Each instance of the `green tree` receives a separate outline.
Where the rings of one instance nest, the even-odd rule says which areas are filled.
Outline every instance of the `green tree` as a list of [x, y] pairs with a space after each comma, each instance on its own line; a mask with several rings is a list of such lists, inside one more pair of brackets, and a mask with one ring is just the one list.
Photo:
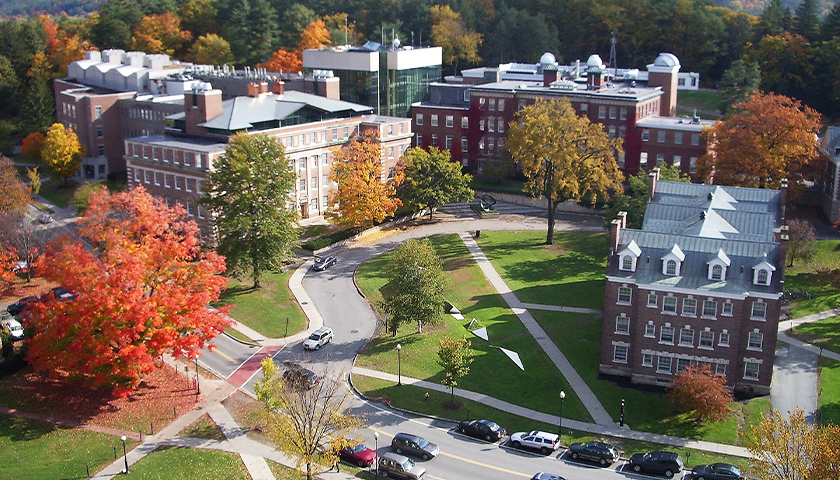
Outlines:
[[447, 279], [442, 269], [441, 262], [430, 242], [426, 239], [420, 240], [412, 239], [405, 242], [391, 253], [385, 272], [389, 282], [383, 289], [383, 299], [379, 306], [388, 317], [386, 327], [395, 337], [399, 328], [403, 324], [417, 323], [419, 333], [424, 323], [434, 324], [439, 322], [443, 316], [444, 295]]
[[819, 10], [820, 6], [818, 0], [803, 0], [797, 8], [793, 22], [794, 32], [802, 36], [812, 43], [818, 41], [820, 37], [820, 27]]
[[141, 9], [141, 3], [130, 0], [110, 0], [102, 5], [91, 28], [91, 39], [95, 45], [102, 49], [116, 48], [123, 49], [127, 48], [131, 40], [133, 30], [140, 22], [143, 16]]
[[527, 180], [525, 189], [535, 197], [544, 197], [547, 203], [548, 225], [546, 244], [553, 244], [555, 215], [559, 204], [569, 199], [579, 201], [588, 196], [594, 204], [598, 199], [608, 199], [611, 191], [620, 190], [623, 177], [614, 158], [622, 152], [621, 139], [609, 139], [601, 124], [592, 124], [587, 117], [579, 117], [567, 99], [547, 101], [540, 100], [518, 112], [515, 122], [511, 122], [507, 135], [506, 146], [514, 161], [520, 165], [523, 174]]
[[765, 36], [772, 35], [770, 36], [778, 35], [790, 30], [791, 18], [789, 10], [783, 6], [781, 0], [771, 0], [766, 6], [760, 16], [759, 21], [754, 28], [755, 40], [759, 41]]
[[434, 5], [430, 10], [432, 25], [431, 37], [435, 45], [442, 47], [444, 63], [451, 66], [453, 75], [459, 73], [459, 62], [475, 63], [481, 60], [478, 54], [478, 50], [482, 42], [482, 36], [474, 31], [467, 29], [459, 13], [455, 12], [447, 5]]
[[404, 180], [397, 192], [404, 205], [420, 210], [428, 208], [431, 220], [434, 210], [449, 202], [467, 201], [473, 198], [474, 194], [473, 190], [468, 187], [472, 177], [468, 174], [462, 174], [460, 164], [452, 161], [450, 152], [432, 147], [428, 151], [417, 148], [409, 150], [403, 157], [404, 171]]
[[227, 64], [233, 61], [233, 58], [229, 41], [213, 33], [201, 36], [192, 44], [188, 56], [192, 62], [200, 64], [219, 65]]
[[[194, 38], [198, 38], [202, 36], [217, 33], [217, 22], [218, 8], [215, 0], [186, 0], [179, 5], [178, 14], [181, 20], [182, 27], [191, 32]], [[222, 62], [216, 62], [217, 65]]]
[[720, 102], [720, 107], [723, 112], [727, 112], [733, 104], [742, 102], [754, 93], [758, 91], [761, 79], [761, 71], [758, 62], [749, 62], [739, 59], [732, 63], [730, 67], [724, 72], [719, 86]]
[[441, 382], [445, 386], [450, 387], [451, 395], [450, 403], [455, 404], [454, 389], [458, 384], [458, 381], [469, 373], [470, 365], [473, 361], [473, 352], [471, 348], [471, 343], [467, 338], [456, 339], [445, 335], [439, 342], [438, 358], [437, 363], [443, 368], [445, 375]]
[[43, 143], [42, 157], [45, 165], [50, 171], [60, 178], [64, 179], [64, 184], [67, 185], [67, 179], [76, 174], [80, 167], [84, 151], [75, 132], [70, 128], [58, 123], [54, 123], [49, 129]]
[[319, 19], [313, 10], [304, 5], [296, 2], [283, 12], [281, 16], [281, 23], [283, 27], [278, 33], [278, 46], [290, 51], [296, 49], [301, 38], [301, 34], [310, 24]]
[[49, 79], [37, 71], [33, 69], [27, 77], [25, 83], [21, 101], [21, 112], [26, 112], [22, 124], [23, 128], [27, 131], [33, 131], [40, 130], [45, 128], [55, 121], [55, 103], [49, 87]]
[[231, 42], [231, 49], [237, 63], [254, 66], [268, 59], [274, 50], [275, 36], [277, 29], [276, 14], [266, 0], [240, 0], [231, 14], [225, 36]]
[[349, 390], [344, 388], [342, 382], [326, 373], [321, 381], [308, 389], [285, 380], [272, 358], [265, 358], [262, 363], [263, 379], [255, 383], [255, 392], [262, 407], [262, 416], [265, 422], [265, 433], [281, 451], [295, 458], [298, 470], [303, 470], [307, 479], [313, 478], [315, 465], [331, 465], [338, 460], [338, 450], [352, 443], [352, 435], [363, 426], [363, 419], [349, 412]]
[[11, 62], [6, 56], [0, 55], [0, 98], [5, 99], [0, 104], [0, 116], [13, 116], [17, 113], [16, 102], [16, 98], [19, 87], [19, 81]]
[[[648, 198], [648, 172], [643, 170], [629, 177], [629, 187], [627, 193], [618, 194], [612, 197], [608, 206], [605, 210], [604, 221], [605, 228], [609, 229], [611, 221], [616, 218], [618, 213], [622, 211], [627, 212], [627, 222], [628, 228], [641, 229], [646, 209]], [[680, 168], [672, 165], [659, 168], [659, 180], [689, 183], [692, 181], [689, 176], [681, 172]]]
[[835, 3], [824, 19], [820, 30], [823, 41], [829, 41], [834, 38], [840, 37], [840, 3]]
[[205, 195], [201, 201], [213, 215], [213, 222], [218, 234], [218, 252], [225, 256], [228, 269], [234, 274], [249, 272], [254, 283], [253, 288], [260, 288], [263, 272], [279, 268], [281, 261], [290, 254], [290, 247], [297, 239], [296, 211], [288, 208], [289, 196], [293, 190], [295, 175], [289, 166], [284, 148], [272, 138], [265, 135], [238, 134], [231, 138], [225, 152], [218, 160], [215, 168], [210, 174], [205, 187]]
[[42, 183], [40, 175], [38, 171], [38, 167], [37, 166], [33, 168], [26, 168], [27, 176], [32, 194], [38, 195], [41, 187]]
[[779, 35], [763, 37], [748, 53], [748, 60], [758, 62], [762, 73], [761, 91], [796, 97], [803, 100], [812, 97], [812, 90], [809, 85], [814, 73], [814, 48], [805, 38], [797, 34], [792, 34], [785, 32]]

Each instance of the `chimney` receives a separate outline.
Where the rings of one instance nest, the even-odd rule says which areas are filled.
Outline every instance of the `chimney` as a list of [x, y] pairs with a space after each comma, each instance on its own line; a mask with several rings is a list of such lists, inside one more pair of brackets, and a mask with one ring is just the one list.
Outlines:
[[655, 195], [656, 185], [659, 179], [660, 168], [656, 167], [650, 172], [648, 176], [648, 201], [653, 201]]
[[[781, 276], [781, 281], [784, 282], [784, 268], [787, 264], [786, 257], [788, 249], [789, 235], [788, 225], [783, 225], [780, 229], [774, 232], [774, 241], [780, 244], [779, 261], [779, 265], [776, 266], [782, 271]], [[782, 289], [785, 287], [782, 283]]]
[[556, 66], [552, 65], [548, 65], [544, 67], [543, 76], [543, 85], [547, 87], [552, 83], [557, 80], [558, 71]]
[[627, 212], [625, 211], [622, 211], [618, 212], [617, 217], [621, 222], [621, 228], [623, 229], [627, 228]]
[[283, 95], [285, 92], [285, 83], [281, 80], [277, 79], [272, 85], [272, 93], [279, 95]]
[[259, 97], [260, 95], [268, 92], [268, 86], [267, 82], [252, 82], [247, 85], [247, 96], [252, 97]]
[[603, 84], [602, 77], [603, 73], [599, 70], [594, 69], [590, 69], [587, 73], [588, 89], [591, 90], [600, 90]]
[[266, 81], [262, 81], [258, 84], [259, 88], [259, 93], [260, 95], [269, 93], [268, 92], [268, 84]]
[[780, 193], [779, 207], [780, 213], [780, 222], [784, 223], [785, 219], [786, 207], [787, 196], [788, 190], [788, 180], [785, 178], [781, 180]]
[[204, 123], [216, 117], [222, 113], [222, 91], [217, 89], [203, 90], [196, 89], [185, 93], [184, 105], [185, 113], [185, 133], [192, 135], [206, 133], [203, 127], [199, 127], [199, 124]]
[[620, 238], [622, 226], [622, 220], [618, 218], [611, 221], [610, 238], [611, 255], [617, 254], [618, 247], [620, 244]]

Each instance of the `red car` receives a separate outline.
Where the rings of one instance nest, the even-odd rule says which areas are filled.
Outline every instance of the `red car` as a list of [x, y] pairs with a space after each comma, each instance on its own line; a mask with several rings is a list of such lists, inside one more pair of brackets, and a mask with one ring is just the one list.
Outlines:
[[375, 460], [377, 456], [376, 452], [374, 450], [370, 449], [363, 444], [357, 444], [355, 445], [346, 447], [340, 450], [339, 453], [341, 459], [358, 466], [362, 468], [365, 468], [371, 465]]

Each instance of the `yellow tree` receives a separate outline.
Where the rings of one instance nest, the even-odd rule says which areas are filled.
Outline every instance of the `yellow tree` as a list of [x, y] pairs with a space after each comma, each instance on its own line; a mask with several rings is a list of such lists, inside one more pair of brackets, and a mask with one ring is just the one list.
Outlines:
[[75, 132], [70, 128], [58, 123], [54, 123], [49, 129], [43, 143], [42, 154], [42, 158], [46, 167], [56, 175], [64, 180], [65, 186], [67, 183], [67, 179], [79, 170], [84, 151]]
[[824, 427], [811, 424], [806, 421], [803, 410], [797, 408], [797, 412], [791, 412], [789, 422], [785, 420], [777, 410], [762, 415], [760, 423], [751, 425], [748, 437], [748, 447], [752, 457], [753, 473], [764, 480], [826, 480], [840, 478], [840, 461], [837, 457], [836, 449], [840, 444], [840, 430], [835, 426]]
[[335, 151], [335, 160], [332, 167], [331, 179], [338, 184], [331, 195], [331, 205], [339, 204], [337, 208], [328, 211], [327, 216], [341, 224], [351, 226], [368, 226], [382, 221], [393, 214], [402, 203], [396, 196], [396, 187], [402, 183], [402, 170], [395, 171], [394, 179], [382, 179], [381, 147], [377, 134], [366, 134], [351, 140], [347, 145]]
[[229, 64], [233, 59], [229, 42], [219, 35], [211, 33], [212, 34], [202, 35], [194, 42], [189, 51], [189, 57], [191, 61], [198, 64], [219, 65]]
[[[311, 479], [317, 465], [331, 465], [338, 460], [338, 450], [354, 442], [350, 440], [352, 433], [362, 427], [363, 423], [360, 417], [347, 413], [349, 392], [338, 378], [332, 378], [329, 371], [310, 388], [296, 380], [296, 375], [281, 375], [279, 368], [270, 357], [262, 361], [263, 379], [255, 384], [255, 393], [263, 408], [262, 412], [265, 422], [265, 431], [280, 451], [295, 457], [297, 468], [305, 473], [307, 479]], [[288, 371], [294, 372], [296, 368], [290, 365]]]
[[347, 44], [354, 45], [361, 38], [359, 33], [356, 30], [355, 23], [349, 22], [347, 13], [336, 13], [334, 14], [325, 16], [323, 19], [326, 27], [330, 33], [330, 38], [333, 44]]
[[30, 200], [30, 188], [21, 180], [13, 163], [9, 158], [0, 156], [0, 193], [0, 214], [22, 214], [28, 205]]
[[189, 41], [192, 37], [191, 33], [181, 29], [179, 18], [170, 12], [155, 14], [144, 16], [134, 30], [130, 48], [149, 53], [162, 53], [170, 56], [181, 49], [185, 42]]
[[732, 105], [734, 113], [729, 119], [718, 123], [704, 133], [710, 145], [714, 145], [713, 153], [702, 157], [698, 162], [698, 172], [716, 184], [763, 188], [779, 188], [783, 179], [789, 179], [790, 198], [797, 198], [804, 190], [804, 181], [813, 179], [820, 170], [817, 160], [817, 135], [821, 127], [820, 114], [796, 100], [782, 95], [756, 93], [745, 101]]
[[621, 139], [609, 139], [602, 126], [577, 115], [567, 99], [547, 101], [541, 99], [517, 113], [516, 121], [511, 122], [507, 135], [506, 146], [512, 158], [520, 167], [527, 180], [525, 189], [535, 197], [546, 198], [548, 213], [548, 230], [546, 244], [553, 244], [556, 207], [566, 200], [581, 200], [588, 197], [593, 204], [600, 199], [606, 199], [612, 191], [620, 191], [623, 176], [614, 158], [622, 152]]
[[454, 74], [458, 74], [458, 67], [460, 60], [469, 63], [475, 63], [481, 60], [478, 50], [482, 42], [482, 35], [467, 28], [459, 13], [454, 11], [447, 5], [435, 5], [430, 8], [430, 14], [432, 25], [431, 35], [434, 44], [443, 48], [443, 62], [451, 66]]
[[308, 49], [317, 49], [330, 44], [330, 32], [327, 28], [323, 20], [319, 19], [310, 23], [301, 33], [298, 45], [298, 50], [301, 51]]

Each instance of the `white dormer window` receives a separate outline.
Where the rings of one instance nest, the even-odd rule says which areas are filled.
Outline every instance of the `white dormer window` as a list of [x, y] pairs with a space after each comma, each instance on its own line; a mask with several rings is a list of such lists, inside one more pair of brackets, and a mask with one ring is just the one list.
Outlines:
[[726, 277], [726, 269], [730, 266], [731, 262], [727, 255], [721, 249], [713, 259], [708, 262], [708, 279], [712, 281], [724, 281]]
[[635, 271], [636, 267], [637, 261], [641, 254], [641, 250], [636, 243], [634, 239], [629, 245], [618, 253], [620, 261], [619, 265], [619, 269], [623, 271]]
[[664, 275], [675, 276], [679, 275], [681, 264], [685, 259], [685, 255], [679, 247], [679, 246], [675, 244], [669, 253], [662, 257], [663, 264], [663, 268], [662, 272]]
[[754, 269], [754, 277], [753, 281], [754, 285], [769, 286], [772, 279], [772, 272], [775, 271], [775, 267], [767, 261], [766, 253], [761, 262], [753, 267]]

